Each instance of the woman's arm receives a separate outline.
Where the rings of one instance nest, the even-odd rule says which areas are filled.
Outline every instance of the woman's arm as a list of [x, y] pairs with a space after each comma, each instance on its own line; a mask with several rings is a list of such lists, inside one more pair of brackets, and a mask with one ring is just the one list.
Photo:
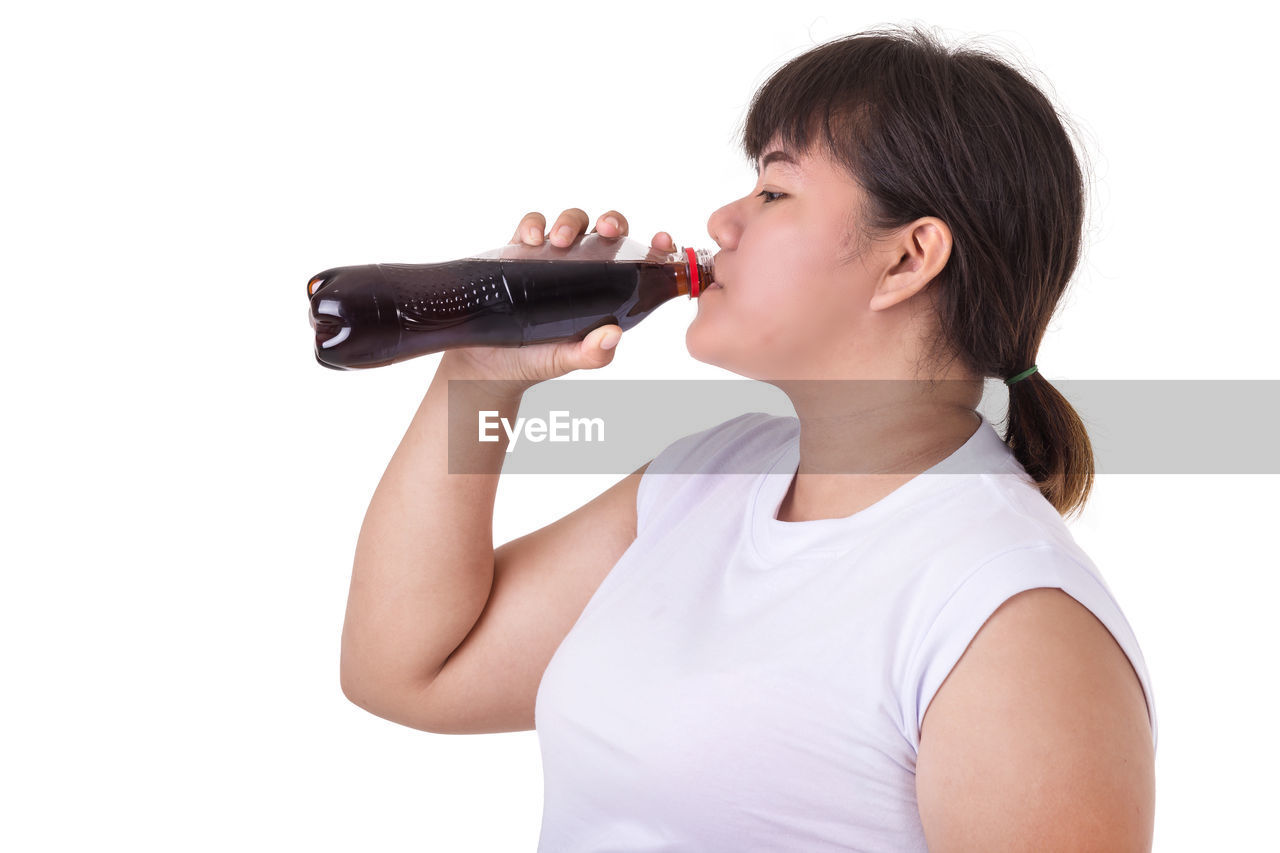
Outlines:
[[1105, 626], [1089, 610], [1059, 588], [1037, 588], [1012, 596], [989, 618], [936, 693], [922, 724], [916, 771], [917, 801], [929, 851], [1150, 851], [1152, 843], [1155, 793], [1153, 741], [1144, 693], [1129, 660]]

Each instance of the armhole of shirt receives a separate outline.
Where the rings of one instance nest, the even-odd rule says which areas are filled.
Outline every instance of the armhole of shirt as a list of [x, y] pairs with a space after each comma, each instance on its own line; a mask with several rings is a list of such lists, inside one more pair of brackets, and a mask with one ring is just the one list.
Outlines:
[[1158, 734], [1154, 695], [1146, 663], [1134, 633], [1105, 583], [1091, 570], [1052, 543], [1015, 548], [991, 559], [967, 576], [945, 602], [914, 651], [900, 699], [904, 713], [904, 733], [917, 751], [923, 716], [938, 689], [988, 618], [1007, 600], [1020, 592], [1037, 588], [1060, 588], [1090, 611], [1107, 628], [1130, 661], [1144, 691], [1155, 749]]

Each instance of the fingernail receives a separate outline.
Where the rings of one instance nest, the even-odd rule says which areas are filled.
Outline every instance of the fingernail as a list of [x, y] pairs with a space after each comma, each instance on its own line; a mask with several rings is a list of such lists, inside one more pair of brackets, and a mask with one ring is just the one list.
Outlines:
[[536, 240], [539, 233], [537, 227], [530, 225], [526, 230], [526, 239], [530, 241]]
[[602, 340], [599, 347], [603, 350], [609, 350], [615, 347], [620, 339], [620, 335], [615, 332], [606, 335]]
[[615, 217], [610, 216], [606, 218], [606, 222], [612, 225], [615, 230], [620, 232], [621, 228], [620, 224]]
[[556, 235], [559, 239], [567, 241], [571, 238], [572, 229], [566, 225], [561, 227], [556, 231]]

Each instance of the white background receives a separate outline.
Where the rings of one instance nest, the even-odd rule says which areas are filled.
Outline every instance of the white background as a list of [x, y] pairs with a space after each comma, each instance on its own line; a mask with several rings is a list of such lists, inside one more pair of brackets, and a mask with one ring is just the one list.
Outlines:
[[[714, 248], [705, 230], [710, 211], [749, 190], [755, 176], [735, 142], [752, 93], [779, 64], [822, 41], [884, 23], [925, 23], [956, 41], [975, 36], [1036, 68], [1083, 131], [1095, 178], [1087, 255], [1036, 360], [1048, 379], [1275, 379], [1276, 263], [1275, 12], [1250, 3], [1141, 16], [1116, 3], [1031, 8], [1024, 2], [625, 4], [46, 3], [9, 10], [0, 38], [4, 132], [0, 135], [5, 371], [2, 642], [1, 847], [25, 850], [533, 850], [543, 805], [537, 734], [448, 737], [401, 728], [348, 704], [338, 686], [339, 639], [356, 536], [369, 499], [435, 370], [438, 355], [370, 371], [335, 373], [314, 363], [303, 289], [312, 273], [343, 264], [444, 261], [505, 243], [526, 211], [622, 210], [638, 240], [667, 229], [681, 245]], [[1276, 593], [1275, 476], [1104, 476], [1073, 532], [1109, 581], [1141, 643], [1154, 681], [1160, 725], [1156, 851], [1253, 849], [1274, 835]], [[623, 336], [614, 365], [594, 378], [728, 377], [688, 357], [682, 336], [697, 307], [681, 298]], [[497, 495], [496, 545], [550, 522], [609, 486], [617, 477], [506, 477]]]

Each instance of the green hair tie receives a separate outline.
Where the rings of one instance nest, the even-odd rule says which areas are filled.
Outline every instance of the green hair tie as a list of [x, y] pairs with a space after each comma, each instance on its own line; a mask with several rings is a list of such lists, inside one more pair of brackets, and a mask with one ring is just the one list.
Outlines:
[[1008, 387], [1038, 371], [1038, 365], [1033, 365], [1032, 367], [1004, 381]]

